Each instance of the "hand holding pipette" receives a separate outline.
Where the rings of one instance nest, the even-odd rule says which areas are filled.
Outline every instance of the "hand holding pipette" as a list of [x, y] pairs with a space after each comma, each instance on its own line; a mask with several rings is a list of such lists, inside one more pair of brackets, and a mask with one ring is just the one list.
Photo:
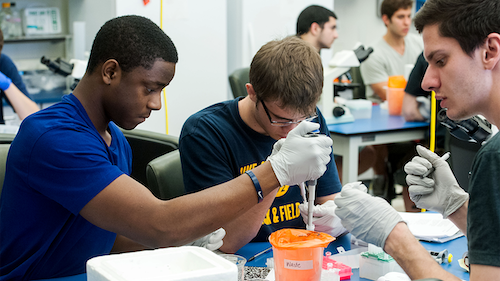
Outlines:
[[[435, 171], [435, 167], [431, 167], [431, 168], [426, 171], [428, 172], [425, 172], [422, 176], [421, 174], [421, 178], [427, 177], [428, 176]], [[451, 153], [449, 152], [446, 153], [440, 158], [445, 161], [449, 159]]]
[[326, 170], [326, 165], [330, 162], [330, 158], [332, 141], [329, 137], [322, 135], [312, 138], [308, 138], [302, 137], [307, 133], [319, 128], [319, 124], [305, 121], [289, 132], [286, 139], [282, 142], [280, 148], [273, 148], [279, 150], [276, 154], [274, 151], [268, 158], [280, 185], [295, 185], [301, 182], [319, 178]]
[[[406, 179], [409, 189], [410, 199], [415, 203], [417, 207], [428, 209], [439, 212], [446, 218], [453, 213], [467, 201], [469, 197], [467, 193], [459, 186], [446, 160], [450, 156], [445, 156], [441, 157], [422, 146], [417, 146], [417, 151], [419, 155], [414, 157], [411, 161], [404, 166], [404, 170], [408, 175]], [[432, 172], [432, 177], [423, 176], [433, 167], [435, 172]]]

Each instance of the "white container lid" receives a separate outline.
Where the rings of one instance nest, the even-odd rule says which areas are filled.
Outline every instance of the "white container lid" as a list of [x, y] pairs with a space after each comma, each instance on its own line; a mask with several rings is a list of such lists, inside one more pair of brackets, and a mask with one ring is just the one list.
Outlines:
[[237, 280], [238, 274], [236, 265], [208, 250], [200, 247], [185, 246], [183, 247], [175, 247], [160, 249], [95, 257], [87, 261], [87, 281], [133, 281], [186, 280]]
[[346, 100], [345, 102], [345, 106], [347, 106], [349, 108], [356, 109], [371, 108], [372, 104], [372, 102], [368, 100], [362, 99], [356, 99], [352, 100]]

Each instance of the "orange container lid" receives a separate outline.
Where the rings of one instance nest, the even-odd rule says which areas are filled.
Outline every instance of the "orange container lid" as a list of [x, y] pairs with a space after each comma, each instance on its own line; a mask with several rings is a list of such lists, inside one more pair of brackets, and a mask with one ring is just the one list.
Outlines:
[[388, 83], [388, 87], [391, 88], [405, 88], [406, 86], [406, 80], [403, 75], [399, 75], [397, 76], [389, 76]]
[[11, 3], [9, 2], [3, 2], [2, 4], [2, 8], [7, 8], [11, 6]]
[[272, 245], [276, 248], [281, 249], [286, 249], [291, 250], [295, 249], [306, 248], [327, 247], [329, 243], [335, 240], [335, 238], [328, 234], [321, 232], [312, 231], [300, 229], [282, 229], [274, 232], [270, 235], [269, 240]]

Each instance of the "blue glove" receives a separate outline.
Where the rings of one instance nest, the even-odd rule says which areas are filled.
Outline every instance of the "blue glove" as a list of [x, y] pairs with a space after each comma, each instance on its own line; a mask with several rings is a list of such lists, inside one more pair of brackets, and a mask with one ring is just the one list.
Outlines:
[[10, 78], [5, 75], [1, 72], [0, 73], [0, 89], [4, 91], [8, 89], [10, 86], [12, 82]]

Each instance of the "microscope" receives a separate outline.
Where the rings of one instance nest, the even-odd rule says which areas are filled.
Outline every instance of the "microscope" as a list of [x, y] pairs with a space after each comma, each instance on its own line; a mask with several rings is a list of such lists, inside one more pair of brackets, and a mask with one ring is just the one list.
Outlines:
[[466, 141], [473, 142], [481, 144], [489, 139], [494, 133], [492, 124], [487, 121], [483, 116], [477, 115], [465, 120], [461, 120], [457, 121], [449, 119], [446, 114], [447, 109], [443, 107], [438, 113], [437, 117], [439, 121], [443, 126], [447, 128], [451, 135], [461, 140]]
[[55, 60], [51, 60], [42, 55], [41, 63], [46, 65], [51, 71], [55, 73], [69, 78], [71, 86], [69, 88], [73, 91], [76, 87], [76, 86], [83, 76], [86, 70], [87, 62], [79, 60], [73, 59], [68, 63], [60, 58], [58, 58]]
[[336, 53], [329, 63], [329, 67], [324, 70], [324, 81], [323, 90], [320, 101], [318, 102], [318, 106], [322, 112], [328, 124], [332, 124], [352, 122], [355, 120], [354, 119], [348, 108], [334, 102], [334, 87], [333, 80], [347, 72], [353, 67], [358, 67], [373, 51], [372, 47], [365, 49], [362, 45], [353, 50], [344, 50]]

